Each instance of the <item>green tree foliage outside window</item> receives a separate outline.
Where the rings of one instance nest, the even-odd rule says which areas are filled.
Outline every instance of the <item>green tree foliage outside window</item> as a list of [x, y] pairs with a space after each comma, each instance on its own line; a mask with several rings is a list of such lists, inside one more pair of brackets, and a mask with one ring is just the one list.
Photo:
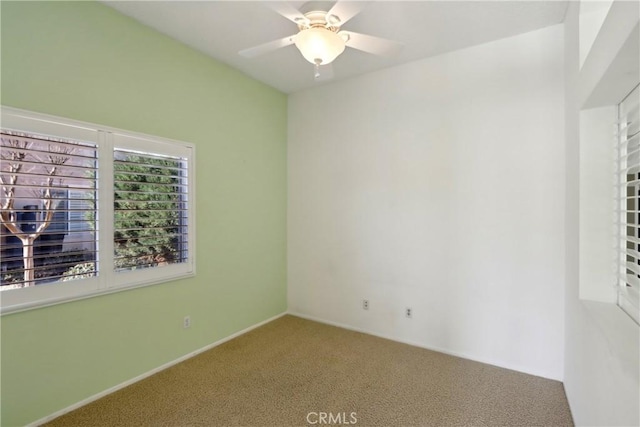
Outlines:
[[115, 221], [114, 234], [115, 270], [127, 270], [158, 266], [186, 261], [186, 224], [184, 218], [184, 187], [182, 183], [182, 163], [180, 159], [154, 157], [145, 155], [136, 155], [116, 150], [114, 166], [114, 199]]

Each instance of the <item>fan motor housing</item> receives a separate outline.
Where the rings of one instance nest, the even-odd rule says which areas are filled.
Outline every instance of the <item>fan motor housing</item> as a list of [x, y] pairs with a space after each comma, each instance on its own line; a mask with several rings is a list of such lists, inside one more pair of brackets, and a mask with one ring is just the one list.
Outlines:
[[337, 33], [340, 29], [340, 21], [338, 17], [334, 15], [327, 16], [327, 11], [311, 11], [304, 14], [305, 18], [307, 18], [308, 22], [299, 23], [298, 27], [300, 31], [311, 28], [324, 28], [330, 31]]

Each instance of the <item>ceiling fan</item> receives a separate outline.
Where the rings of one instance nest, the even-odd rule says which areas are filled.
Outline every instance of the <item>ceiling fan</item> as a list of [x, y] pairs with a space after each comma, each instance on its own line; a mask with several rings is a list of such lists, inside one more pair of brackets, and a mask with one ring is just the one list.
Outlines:
[[394, 54], [402, 47], [401, 43], [369, 35], [344, 30], [340, 27], [363, 10], [367, 3], [362, 1], [338, 1], [334, 3], [325, 1], [312, 1], [304, 4], [300, 11], [287, 2], [264, 2], [269, 7], [298, 26], [298, 33], [277, 40], [239, 51], [240, 55], [249, 58], [256, 57], [293, 44], [297, 47], [305, 59], [314, 65], [314, 79], [323, 80], [333, 77], [332, 62], [348, 47], [373, 54], [386, 56]]

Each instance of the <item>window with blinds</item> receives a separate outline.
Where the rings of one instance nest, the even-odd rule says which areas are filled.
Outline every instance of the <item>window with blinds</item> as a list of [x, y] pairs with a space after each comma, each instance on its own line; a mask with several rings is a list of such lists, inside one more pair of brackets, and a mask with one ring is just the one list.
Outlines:
[[116, 271], [133, 270], [142, 268], [157, 267], [186, 262], [188, 258], [187, 199], [187, 159], [157, 154], [141, 153], [117, 148], [114, 152], [114, 266]]
[[[7, 130], [3, 130], [1, 134], [0, 155], [0, 205], [1, 225], [0, 290], [29, 287], [41, 284], [72, 280], [96, 275], [96, 217], [95, 213], [97, 152], [95, 143], [56, 138]], [[91, 200], [91, 204], [79, 209], [72, 204], [71, 192]], [[79, 230], [75, 225], [81, 222], [88, 225]], [[76, 274], [79, 265], [83, 266], [81, 275]]]
[[640, 94], [638, 86], [619, 104], [619, 172], [620, 198], [620, 259], [618, 305], [638, 323], [640, 323]]
[[0, 313], [4, 313], [190, 277], [195, 275], [195, 215], [194, 146], [188, 143], [0, 106], [2, 118], [0, 156]]

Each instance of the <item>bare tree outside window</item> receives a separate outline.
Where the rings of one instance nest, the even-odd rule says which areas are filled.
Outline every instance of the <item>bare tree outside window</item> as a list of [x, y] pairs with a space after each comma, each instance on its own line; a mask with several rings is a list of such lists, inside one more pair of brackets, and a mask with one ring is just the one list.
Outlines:
[[[47, 233], [48, 228], [68, 230], [68, 193], [70, 187], [93, 191], [92, 182], [86, 178], [88, 172], [92, 173], [95, 160], [95, 149], [72, 141], [62, 141], [11, 133], [3, 131], [0, 148], [0, 225], [9, 233], [3, 233], [3, 248], [8, 247], [7, 240], [12, 236], [18, 239], [22, 247], [22, 280], [14, 278], [13, 287], [28, 287], [36, 285], [36, 272], [44, 273], [53, 264], [64, 264], [56, 266], [58, 271], [73, 267], [74, 261], [65, 260], [56, 258], [54, 254], [54, 244], [37, 240], [43, 237], [50, 237], [54, 232]], [[39, 256], [40, 266], [36, 265], [36, 242], [40, 243], [41, 254]], [[8, 268], [3, 258], [3, 271]], [[55, 219], [59, 213], [63, 214], [61, 218]], [[49, 272], [48, 276], [56, 275]]]

